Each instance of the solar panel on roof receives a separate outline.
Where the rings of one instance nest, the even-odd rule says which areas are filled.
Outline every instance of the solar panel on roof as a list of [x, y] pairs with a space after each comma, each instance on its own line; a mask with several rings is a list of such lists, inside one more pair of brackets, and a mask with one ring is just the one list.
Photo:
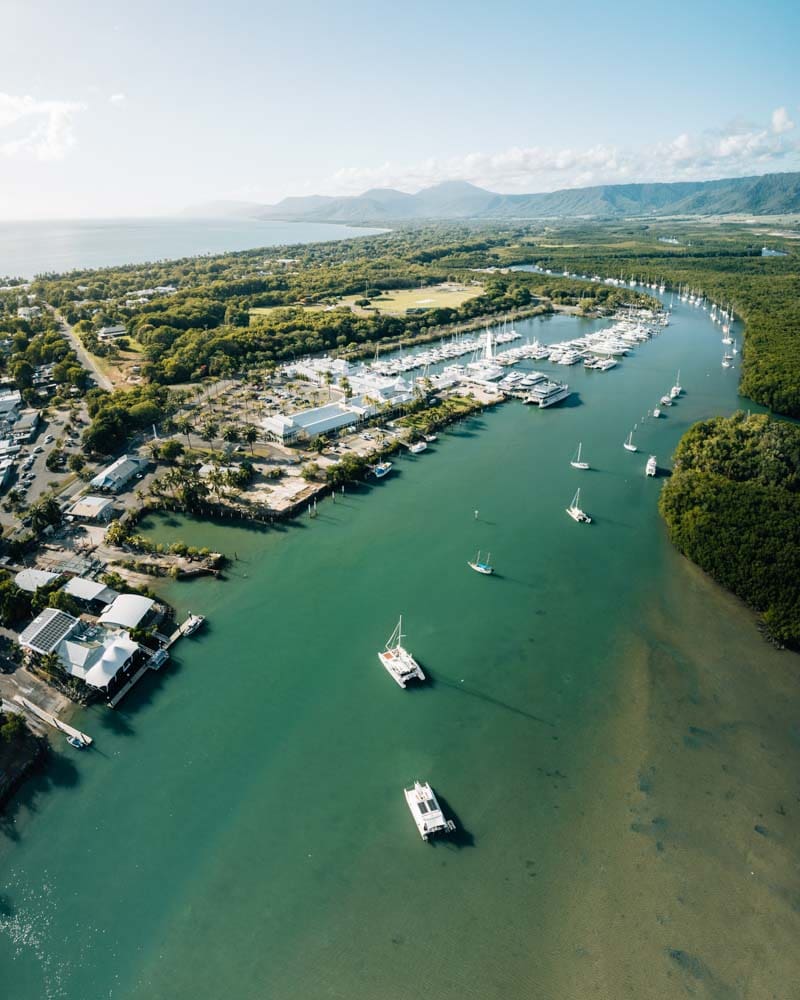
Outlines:
[[43, 649], [50, 651], [62, 640], [74, 623], [74, 619], [66, 613], [59, 611], [40, 628], [31, 640], [31, 644]]

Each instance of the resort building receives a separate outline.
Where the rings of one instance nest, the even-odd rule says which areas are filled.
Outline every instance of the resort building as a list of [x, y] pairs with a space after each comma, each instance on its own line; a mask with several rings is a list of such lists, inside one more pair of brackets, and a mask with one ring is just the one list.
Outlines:
[[78, 499], [68, 510], [68, 514], [81, 520], [102, 523], [106, 523], [111, 519], [114, 509], [114, 501], [107, 497], [87, 495]]
[[147, 460], [134, 455], [124, 455], [100, 472], [90, 481], [90, 485], [96, 489], [107, 492], [119, 492], [131, 479], [142, 471], [148, 465]]
[[[338, 372], [346, 365], [351, 389], [357, 394], [350, 398], [290, 414], [275, 414], [262, 419], [262, 426], [267, 437], [285, 444], [300, 440], [311, 440], [320, 435], [328, 434], [356, 424], [379, 413], [389, 414], [406, 405], [414, 399], [413, 387], [402, 378], [395, 378], [354, 370], [343, 361], [331, 362], [327, 359], [318, 359], [333, 365], [339, 365]], [[313, 359], [305, 364], [311, 367], [314, 363]], [[296, 365], [297, 371], [303, 366]]]
[[121, 594], [116, 597], [100, 616], [99, 620], [101, 624], [126, 629], [144, 627], [155, 618], [155, 602], [151, 599], [140, 595], [130, 594]]
[[329, 433], [357, 423], [360, 417], [354, 409], [339, 403], [331, 403], [326, 405], [298, 412], [289, 416], [279, 414], [263, 419], [262, 426], [267, 436], [283, 443], [290, 443], [297, 440], [310, 440], [320, 435]]
[[57, 609], [46, 607], [20, 635], [20, 645], [29, 652], [42, 655], [54, 653], [58, 656], [66, 673], [79, 679], [110, 696], [127, 682], [144, 658], [144, 653], [126, 632], [116, 632], [85, 622]]

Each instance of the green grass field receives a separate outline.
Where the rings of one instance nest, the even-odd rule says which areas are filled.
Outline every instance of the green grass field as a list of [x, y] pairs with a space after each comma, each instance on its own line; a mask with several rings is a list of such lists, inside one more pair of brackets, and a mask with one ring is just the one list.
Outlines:
[[354, 305], [362, 296], [358, 295], [349, 296], [340, 300], [339, 305], [350, 307], [355, 313], [366, 314], [376, 311], [386, 315], [405, 315], [408, 309], [421, 309], [443, 307], [457, 308], [465, 302], [482, 294], [484, 290], [483, 285], [460, 285], [450, 283], [422, 288], [389, 290], [371, 300], [371, 306], [363, 308]]
[[[421, 309], [441, 307], [457, 308], [463, 303], [482, 294], [485, 290], [481, 284], [464, 285], [451, 283], [422, 288], [386, 290], [382, 295], [371, 300], [371, 306], [364, 308], [354, 304], [364, 296], [358, 295], [345, 296], [336, 301], [335, 308], [348, 308], [358, 315], [370, 315], [376, 312], [387, 315], [405, 315], [408, 309]], [[251, 315], [266, 314], [280, 307], [254, 307], [249, 310]], [[330, 306], [311, 305], [305, 308], [314, 311], [319, 311]]]

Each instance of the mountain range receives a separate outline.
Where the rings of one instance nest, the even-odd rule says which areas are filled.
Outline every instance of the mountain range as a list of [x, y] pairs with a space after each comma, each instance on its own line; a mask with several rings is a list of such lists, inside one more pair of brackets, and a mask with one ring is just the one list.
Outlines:
[[270, 220], [359, 224], [393, 223], [422, 220], [509, 220], [563, 218], [607, 218], [652, 215], [782, 214], [800, 212], [800, 173], [794, 172], [697, 182], [639, 183], [573, 188], [538, 194], [498, 194], [463, 181], [447, 181], [411, 194], [388, 188], [375, 188], [356, 196], [339, 197], [319, 195], [287, 198], [273, 205], [263, 205], [251, 202], [216, 202], [186, 210], [184, 214], [246, 217]]

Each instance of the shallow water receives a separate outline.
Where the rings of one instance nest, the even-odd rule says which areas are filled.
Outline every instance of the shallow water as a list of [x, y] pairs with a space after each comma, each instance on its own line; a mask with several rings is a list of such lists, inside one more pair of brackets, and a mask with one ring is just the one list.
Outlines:
[[[552, 997], [786, 997], [797, 977], [798, 910], [796, 790], [800, 734], [794, 719], [796, 659], [762, 643], [749, 613], [673, 551], [656, 510], [659, 483], [643, 475], [651, 450], [664, 468], [682, 431], [700, 417], [736, 409], [736, 373], [720, 369], [719, 332], [696, 310], [678, 309], [674, 325], [608, 374], [556, 368], [578, 391], [571, 404], [542, 412], [511, 403], [453, 428], [423, 455], [402, 459], [386, 482], [320, 504], [318, 519], [266, 532], [161, 517], [146, 525], [151, 534], [236, 553], [227, 580], [169, 586], [170, 600], [210, 616], [207, 629], [179, 645], [169, 669], [142, 682], [116, 713], [94, 708], [79, 719], [98, 747], [81, 756], [63, 750], [49, 780], [33, 783], [4, 827], [0, 963], [10, 997], [283, 998]], [[423, 845], [406, 810], [401, 788], [416, 777], [430, 779], [461, 828], [455, 841]], [[430, 685], [403, 693], [382, 669], [376, 655], [402, 611], [411, 649], [432, 676]], [[660, 420], [640, 425], [635, 456], [621, 449], [627, 432], [672, 384], [679, 366], [687, 395]], [[558, 316], [518, 326], [546, 341], [568, 336], [580, 322]], [[578, 484], [594, 525], [575, 525], [563, 511]], [[496, 577], [480, 577], [465, 566], [478, 548], [491, 551]], [[578, 473], [567, 464], [579, 439], [593, 470]]]

